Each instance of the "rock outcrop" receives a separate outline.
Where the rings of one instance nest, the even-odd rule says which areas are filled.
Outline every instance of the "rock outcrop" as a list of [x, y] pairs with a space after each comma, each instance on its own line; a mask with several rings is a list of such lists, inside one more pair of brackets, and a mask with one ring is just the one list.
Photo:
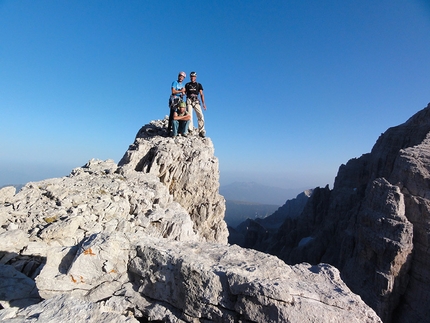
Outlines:
[[264, 227], [271, 230], [279, 228], [287, 218], [295, 218], [299, 217], [314, 190], [310, 189], [304, 191], [291, 200], [287, 200], [278, 210], [266, 218], [260, 219], [255, 220]]
[[278, 256], [290, 264], [305, 262], [316, 264], [322, 262], [329, 263], [337, 267], [341, 272], [342, 277], [351, 289], [362, 297], [380, 316], [384, 322], [429, 322], [430, 308], [425, 305], [430, 296], [430, 235], [428, 229], [430, 222], [430, 103], [426, 108], [420, 111], [403, 124], [389, 129], [378, 139], [371, 152], [340, 166], [332, 191], [328, 187], [316, 189], [298, 220], [288, 219], [275, 236], [270, 237], [270, 246], [265, 250]]
[[73, 170], [69, 176], [27, 184], [17, 194], [10, 188], [0, 189], [0, 321], [9, 322], [255, 322], [381, 322], [378, 316], [356, 295], [351, 292], [341, 279], [337, 269], [327, 264], [289, 266], [278, 258], [260, 252], [226, 244], [226, 226], [222, 219], [224, 200], [218, 193], [218, 166], [210, 139], [193, 136], [173, 139], [165, 136], [165, 120], [151, 123], [140, 130], [134, 143], [118, 166], [112, 161], [91, 160], [87, 165]]
[[139, 172], [154, 174], [159, 177], [160, 181], [168, 188], [170, 193], [177, 202], [184, 206], [194, 222], [196, 230], [207, 240], [227, 243], [228, 233], [227, 226], [223, 220], [225, 211], [225, 200], [219, 193], [219, 175], [218, 160], [214, 155], [214, 148], [210, 139], [194, 140], [195, 136], [175, 138], [165, 138], [166, 120], [153, 122], [141, 128], [137, 135], [135, 140], [119, 163], [121, 175]]
[[289, 200], [272, 214], [264, 218], [248, 219], [239, 224], [235, 229], [230, 227], [229, 228], [229, 243], [233, 244], [233, 243], [245, 248], [252, 248], [261, 251], [266, 251], [270, 246], [271, 238], [288, 218], [289, 223], [297, 221], [313, 191], [312, 189], [303, 192], [297, 195], [296, 198]]

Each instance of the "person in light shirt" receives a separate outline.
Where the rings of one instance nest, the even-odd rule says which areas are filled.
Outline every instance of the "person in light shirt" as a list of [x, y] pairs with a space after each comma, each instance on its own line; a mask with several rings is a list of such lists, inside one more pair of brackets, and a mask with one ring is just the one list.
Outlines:
[[178, 73], [178, 78], [176, 81], [172, 82], [171, 89], [171, 94], [169, 100], [169, 106], [170, 110], [169, 117], [168, 130], [168, 134], [170, 135], [172, 131], [173, 119], [173, 115], [182, 100], [185, 93], [185, 89], [182, 83], [183, 81], [186, 77], [186, 73], [182, 71]]

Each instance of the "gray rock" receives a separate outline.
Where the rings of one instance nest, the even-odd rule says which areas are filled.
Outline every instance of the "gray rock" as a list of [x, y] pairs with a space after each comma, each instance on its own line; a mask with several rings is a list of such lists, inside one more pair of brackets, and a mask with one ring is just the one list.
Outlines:
[[41, 300], [37, 290], [35, 282], [27, 276], [16, 270], [13, 266], [0, 264], [0, 304], [2, 308], [17, 307], [25, 307], [40, 302]]
[[270, 238], [269, 245], [265, 250], [280, 257], [290, 264], [305, 262], [316, 264], [323, 262], [332, 264], [340, 270], [343, 278], [350, 288], [375, 310], [386, 323], [415, 322], [427, 322], [430, 315], [430, 308], [423, 303], [430, 298], [430, 250], [428, 246], [430, 239], [428, 228], [430, 221], [430, 103], [426, 108], [420, 111], [403, 124], [389, 129], [378, 139], [371, 152], [340, 166], [333, 188], [316, 188], [300, 217], [296, 220], [287, 219], [276, 235]]
[[244, 248], [251, 248], [262, 251], [266, 251], [270, 247], [270, 243], [266, 242], [271, 240], [271, 236], [275, 234], [286, 220], [287, 218], [289, 222], [296, 222], [298, 217], [300, 216], [309, 198], [312, 194], [313, 190], [307, 190], [295, 196], [296, 198], [287, 201], [284, 205], [280, 207], [272, 214], [264, 218], [248, 219], [237, 226], [236, 229], [229, 228], [230, 235], [228, 240], [231, 244], [235, 243]]
[[214, 147], [209, 137], [203, 138], [195, 136], [172, 138], [164, 138], [153, 134], [163, 134], [162, 130], [168, 125], [166, 120], [153, 122], [141, 128], [136, 136], [135, 142], [129, 148], [119, 163], [119, 172], [124, 175], [137, 172], [148, 173], [157, 176], [168, 188], [174, 199], [184, 207], [190, 215], [193, 221], [195, 230], [208, 241], [215, 241], [227, 244], [228, 232], [226, 224], [223, 220], [225, 211], [225, 200], [219, 193], [219, 177], [218, 160], [214, 155]]
[[[5, 273], [10, 271], [12, 275], [3, 275], [0, 320], [10, 322], [135, 322], [139, 321], [188, 322], [206, 321], [225, 322], [342, 322], [346, 319], [352, 322], [381, 322], [377, 315], [346, 287], [335, 268], [327, 265], [310, 266], [306, 264], [292, 267], [273, 256], [226, 244], [226, 225], [223, 220], [224, 200], [218, 193], [218, 165], [210, 139], [194, 136], [172, 139], [164, 136], [164, 128], [153, 127], [156, 123], [142, 128], [134, 146], [138, 154], [128, 151], [129, 163], [123, 163], [120, 168], [112, 161], [90, 160], [85, 166], [74, 169], [69, 176], [27, 184], [17, 194], [8, 197], [8, 202], [0, 203], [0, 218], [3, 222], [0, 237], [4, 249], [0, 255]], [[28, 299], [22, 296], [28, 292]]]
[[[317, 266], [305, 264], [290, 267], [275, 257], [236, 246], [224, 246], [215, 244], [190, 242], [186, 243], [157, 241], [149, 238], [139, 245], [137, 256], [130, 262], [130, 271], [135, 274], [135, 284], [139, 294], [158, 301], [162, 304], [170, 304], [184, 312], [182, 319], [188, 322], [205, 318], [215, 321], [290, 322], [381, 322], [374, 312], [362, 306], [361, 299], [349, 291], [341, 280], [339, 273], [334, 267], [322, 264]], [[149, 308], [138, 308], [157, 320], [166, 320], [162, 313], [155, 313]]]
[[60, 322], [95, 322], [118, 323], [122, 322], [133, 323], [138, 323], [139, 321], [135, 319], [131, 313], [119, 313], [112, 311], [111, 307], [107, 307], [102, 303], [96, 303], [74, 298], [68, 295], [59, 295], [42, 302], [19, 310], [15, 309], [7, 311], [0, 311], [0, 321], [17, 323], [32, 322], [57, 323]]
[[11, 229], [0, 233], [0, 245], [1, 251], [5, 251], [17, 253], [21, 251], [22, 249], [28, 245], [30, 241], [27, 233], [22, 230], [18, 229]]
[[14, 196], [16, 192], [16, 188], [13, 186], [5, 186], [7, 187], [0, 188], [0, 203], [8, 203], [13, 196]]

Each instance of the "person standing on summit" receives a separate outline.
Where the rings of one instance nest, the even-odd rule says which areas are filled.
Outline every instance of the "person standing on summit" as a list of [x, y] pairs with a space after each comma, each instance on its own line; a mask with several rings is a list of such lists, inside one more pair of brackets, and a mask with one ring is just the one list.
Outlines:
[[196, 72], [191, 72], [190, 75], [191, 82], [186, 83], [185, 87], [185, 91], [187, 99], [186, 101], [187, 105], [187, 111], [191, 116], [189, 126], [189, 131], [193, 131], [192, 108], [196, 113], [198, 121], [198, 132], [201, 137], [205, 138], [206, 132], [204, 126], [204, 118], [199, 99], [199, 94], [202, 102], [203, 109], [206, 110], [205, 100], [203, 92], [203, 88], [201, 84], [196, 81], [197, 76]]
[[169, 106], [170, 110], [168, 126], [168, 134], [170, 135], [172, 131], [174, 117], [174, 113], [179, 106], [179, 105], [182, 100], [182, 98], [185, 93], [185, 89], [182, 83], [183, 81], [186, 77], [186, 73], [182, 71], [178, 73], [178, 80], [174, 81], [171, 86], [171, 95], [169, 99]]

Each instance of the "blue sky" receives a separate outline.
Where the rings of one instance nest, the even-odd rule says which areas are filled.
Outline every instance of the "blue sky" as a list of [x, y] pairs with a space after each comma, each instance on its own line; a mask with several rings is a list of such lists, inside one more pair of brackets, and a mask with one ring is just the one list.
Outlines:
[[219, 159], [222, 185], [237, 181], [251, 181], [284, 188], [307, 188], [332, 185], [340, 164], [370, 151], [380, 134], [388, 128], [402, 123], [430, 102], [430, 1], [379, 0], [227, 1], [56, 1], [0, 0], [0, 139], [0, 185], [33, 181], [68, 175], [72, 169], [83, 165], [91, 158], [120, 160], [142, 125], [169, 114], [167, 104], [171, 84], [182, 69], [187, 72], [196, 71], [203, 86], [208, 109], [205, 113], [207, 134], [213, 141], [216, 155]]

